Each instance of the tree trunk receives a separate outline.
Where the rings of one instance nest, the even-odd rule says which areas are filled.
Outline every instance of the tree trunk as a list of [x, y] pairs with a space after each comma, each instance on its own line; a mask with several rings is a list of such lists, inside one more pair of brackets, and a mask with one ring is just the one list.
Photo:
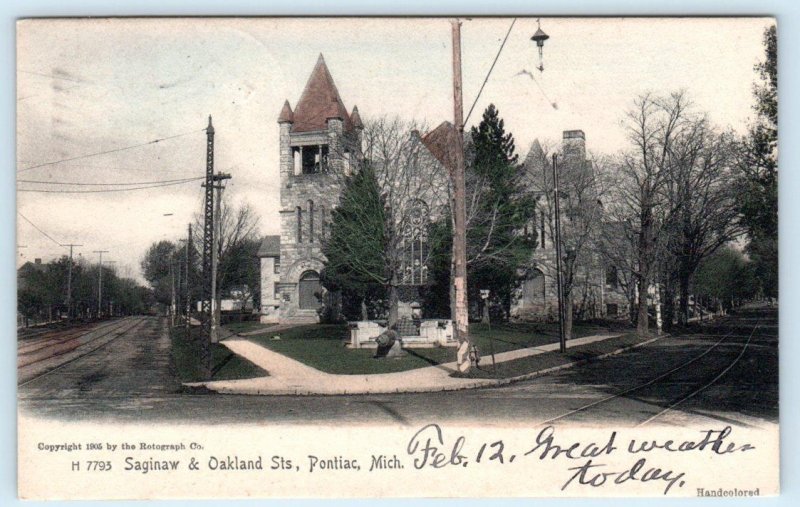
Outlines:
[[640, 279], [639, 284], [639, 296], [637, 318], [637, 335], [640, 337], [647, 337], [649, 333], [648, 305], [647, 300], [647, 281], [644, 279]]
[[389, 298], [388, 321], [387, 325], [390, 328], [396, 324], [398, 320], [398, 315], [399, 297], [397, 287], [394, 283], [389, 286]]
[[669, 278], [665, 279], [663, 287], [664, 291], [664, 297], [662, 302], [664, 311], [663, 316], [663, 328], [665, 332], [669, 332], [673, 327], [675, 318], [674, 287], [672, 282]]
[[688, 323], [689, 313], [689, 276], [682, 271], [679, 275], [679, 285], [680, 313], [679, 317], [681, 324], [685, 325]]
[[628, 308], [629, 320], [631, 325], [636, 325], [637, 321], [637, 317], [636, 294], [636, 282], [629, 283], [628, 294], [628, 302], [629, 304]]
[[565, 340], [569, 340], [572, 338], [573, 316], [573, 303], [571, 289], [569, 292], [564, 294], [564, 332]]

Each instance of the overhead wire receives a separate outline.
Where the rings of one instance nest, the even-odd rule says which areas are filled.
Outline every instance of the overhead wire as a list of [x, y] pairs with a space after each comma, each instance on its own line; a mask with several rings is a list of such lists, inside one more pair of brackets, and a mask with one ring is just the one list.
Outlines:
[[57, 245], [61, 247], [68, 248], [56, 240], [51, 236], [39, 227], [24, 215], [21, 212], [17, 211], [18, 215], [26, 221], [38, 231], [50, 240]]
[[58, 190], [36, 189], [18, 189], [18, 192], [49, 193], [66, 193], [70, 194], [81, 193], [100, 193], [121, 192], [157, 188], [183, 184], [204, 179], [204, 177], [198, 177], [177, 181], [178, 182], [163, 183], [154, 185], [134, 187], [97, 190]]
[[63, 182], [59, 181], [37, 180], [18, 179], [17, 182], [23, 183], [57, 185], [80, 186], [122, 186], [145, 185], [168, 183], [179, 183], [191, 181], [204, 178], [202, 177], [193, 177], [191, 178], [186, 178], [167, 180], [137, 182], [117, 183], [98, 183], [76, 182]]
[[469, 111], [464, 121], [465, 126], [474, 109], [491, 74], [496, 64], [517, 19], [518, 18], [513, 18], [512, 22], [501, 44], [490, 68]]
[[124, 151], [136, 148], [154, 144], [164, 141], [182, 137], [207, 130], [204, 127], [203, 129], [195, 130], [171, 136], [160, 138], [146, 142], [99, 152], [53, 161], [30, 166], [19, 169], [20, 172], [42, 167], [96, 156]]

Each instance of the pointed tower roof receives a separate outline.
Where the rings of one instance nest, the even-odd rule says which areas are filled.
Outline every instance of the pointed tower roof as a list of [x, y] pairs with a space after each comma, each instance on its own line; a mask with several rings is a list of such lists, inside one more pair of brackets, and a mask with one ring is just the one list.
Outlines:
[[278, 119], [278, 123], [294, 123], [294, 114], [291, 108], [290, 104], [288, 100], [286, 100], [279, 115]]
[[326, 129], [328, 118], [338, 118], [344, 121], [345, 130], [352, 130], [352, 123], [329, 71], [325, 63], [323, 55], [320, 54], [316, 64], [307, 82], [303, 92], [294, 112], [294, 124], [291, 132], [306, 132]]
[[538, 138], [533, 141], [527, 154], [523, 164], [528, 168], [535, 167], [542, 164], [543, 161], [545, 161], [545, 155]]
[[350, 118], [351, 122], [354, 128], [358, 128], [363, 129], [364, 127], [362, 120], [361, 120], [357, 106], [354, 106]]

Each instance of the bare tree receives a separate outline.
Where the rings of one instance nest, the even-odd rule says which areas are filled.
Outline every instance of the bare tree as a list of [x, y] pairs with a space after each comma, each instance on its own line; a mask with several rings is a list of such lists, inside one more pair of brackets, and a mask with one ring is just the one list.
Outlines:
[[[575, 294], [583, 281], [583, 299], [588, 299], [592, 275], [597, 275], [600, 269], [598, 252], [604, 224], [603, 201], [608, 192], [607, 163], [605, 157], [576, 158], [574, 154], [557, 153], [559, 161], [556, 168], [559, 174], [559, 202], [561, 213], [561, 238], [563, 257], [562, 293], [564, 300], [565, 325], [564, 329], [567, 339], [571, 338]], [[554, 183], [551, 165], [548, 161], [552, 155], [543, 148], [540, 163], [528, 165], [531, 184], [539, 196], [538, 206], [539, 212], [544, 215], [547, 232], [555, 240], [555, 216]]]
[[622, 152], [615, 163], [618, 179], [608, 211], [615, 222], [624, 224], [635, 241], [635, 253], [631, 268], [637, 283], [638, 299], [636, 316], [637, 332], [640, 336], [648, 335], [648, 291], [655, 277], [659, 255], [664, 252], [664, 231], [680, 204], [669, 200], [669, 188], [673, 181], [677, 154], [681, 151], [679, 146], [696, 126], [689, 109], [689, 103], [683, 92], [676, 92], [667, 97], [661, 97], [645, 94], [635, 99], [633, 107], [626, 115], [626, 128], [631, 148]]
[[[249, 203], [234, 204], [229, 194], [222, 193], [220, 228], [221, 233], [216, 244], [218, 248], [216, 311], [220, 311], [223, 291], [237, 287], [237, 299], [247, 300], [255, 297], [258, 292], [258, 274], [259, 266], [255, 256], [260, 242], [260, 218]], [[199, 214], [195, 214], [195, 230], [202, 230], [203, 217]], [[197, 243], [194, 249], [202, 251], [202, 236], [197, 235], [193, 238]]]
[[745, 232], [739, 223], [734, 174], [735, 144], [733, 134], [717, 132], [703, 115], [689, 118], [677, 136], [670, 153], [670, 177], [666, 186], [666, 203], [670, 211], [665, 229], [666, 251], [664, 258], [667, 311], [667, 322], [672, 323], [673, 312], [672, 305], [674, 300], [671, 281], [677, 281], [680, 304], [679, 321], [685, 324], [689, 316], [689, 292], [691, 279], [704, 259], [716, 251], [720, 247]]

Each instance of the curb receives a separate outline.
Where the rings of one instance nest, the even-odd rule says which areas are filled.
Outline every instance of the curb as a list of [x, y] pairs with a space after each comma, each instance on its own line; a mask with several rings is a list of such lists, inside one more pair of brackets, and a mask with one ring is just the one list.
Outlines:
[[[670, 335], [663, 334], [639, 343], [625, 346], [603, 354], [547, 368], [533, 372], [513, 377], [501, 379], [477, 379], [457, 385], [439, 387], [427, 389], [401, 388], [392, 391], [382, 390], [371, 392], [347, 392], [346, 388], [338, 392], [324, 392], [296, 389], [272, 389], [268, 391], [244, 392], [231, 391], [227, 389], [217, 390], [206, 386], [212, 392], [220, 394], [252, 396], [342, 396], [392, 394], [413, 394], [439, 392], [446, 392], [487, 388], [496, 388], [518, 382], [532, 379], [558, 371], [586, 364], [626, 352], [652, 343]], [[205, 386], [206, 382], [198, 383], [184, 383], [183, 385], [189, 387]]]

